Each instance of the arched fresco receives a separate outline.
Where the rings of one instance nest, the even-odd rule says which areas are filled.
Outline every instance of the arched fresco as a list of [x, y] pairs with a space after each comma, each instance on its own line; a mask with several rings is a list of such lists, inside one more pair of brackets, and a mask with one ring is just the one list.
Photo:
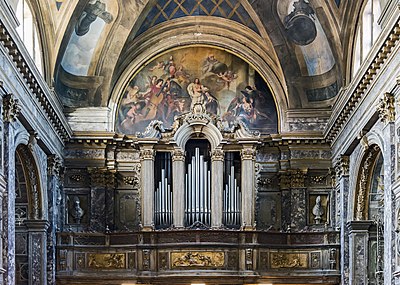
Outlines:
[[120, 99], [116, 121], [116, 129], [120, 132], [126, 134], [135, 134], [144, 130], [152, 120], [161, 120], [166, 128], [170, 127], [175, 117], [190, 111], [196, 102], [202, 104], [207, 112], [221, 117], [223, 124], [228, 127], [233, 124], [236, 119], [243, 122], [252, 130], [265, 134], [277, 133], [278, 117], [274, 99], [268, 86], [259, 74], [250, 65], [240, 58], [224, 50], [210, 47], [186, 47], [168, 52], [152, 60], [130, 79]]

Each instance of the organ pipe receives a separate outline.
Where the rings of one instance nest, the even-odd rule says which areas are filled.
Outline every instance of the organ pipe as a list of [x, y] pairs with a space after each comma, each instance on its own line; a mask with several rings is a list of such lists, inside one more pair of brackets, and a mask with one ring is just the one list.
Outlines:
[[210, 199], [211, 195], [211, 173], [208, 164], [203, 155], [200, 154], [200, 148], [194, 148], [194, 154], [191, 158], [190, 162], [187, 166], [187, 172], [185, 175], [185, 180], [186, 206], [185, 204], [186, 225], [189, 226], [197, 222], [203, 223], [205, 225], [210, 225], [211, 219], [211, 214], [210, 207], [211, 203]]
[[171, 167], [171, 161], [169, 153], [157, 153], [156, 160], [156, 173], [155, 177], [157, 180], [154, 198], [154, 205], [155, 209], [154, 214], [154, 220], [156, 228], [164, 228], [168, 227], [172, 225], [173, 213], [172, 206]]
[[241, 223], [241, 200], [242, 200], [240, 188], [240, 176], [236, 173], [240, 173], [240, 160], [236, 158], [235, 160], [236, 153], [226, 153], [225, 160], [225, 178], [224, 185], [223, 202], [224, 206], [223, 213], [224, 224], [229, 227], [239, 227]]

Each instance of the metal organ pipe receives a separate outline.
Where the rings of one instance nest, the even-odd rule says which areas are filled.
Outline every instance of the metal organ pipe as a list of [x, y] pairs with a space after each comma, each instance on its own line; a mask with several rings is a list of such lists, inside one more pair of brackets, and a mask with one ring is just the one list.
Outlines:
[[[155, 190], [154, 200], [155, 212], [154, 211], [155, 216], [154, 219], [156, 227], [163, 228], [171, 226], [173, 217], [172, 212], [172, 189], [171, 184], [168, 180], [168, 176], [171, 175], [171, 170], [170, 159], [164, 158], [159, 158], [161, 162], [161, 170], [160, 174], [158, 178], [157, 188]], [[164, 155], [168, 157], [165, 153]]]
[[189, 226], [197, 222], [209, 225], [211, 220], [210, 207], [211, 203], [210, 199], [211, 195], [211, 174], [208, 168], [208, 163], [200, 153], [200, 149], [196, 147], [194, 153], [187, 168], [187, 172], [185, 176], [186, 188], [185, 186], [186, 194], [186, 224]]
[[241, 202], [241, 192], [239, 187], [240, 183], [235, 177], [235, 167], [233, 159], [226, 159], [226, 163], [228, 163], [228, 167], [224, 168], [228, 171], [228, 173], [225, 180], [224, 195], [223, 194], [224, 199], [223, 204], [224, 202], [224, 224], [227, 226], [240, 226]]

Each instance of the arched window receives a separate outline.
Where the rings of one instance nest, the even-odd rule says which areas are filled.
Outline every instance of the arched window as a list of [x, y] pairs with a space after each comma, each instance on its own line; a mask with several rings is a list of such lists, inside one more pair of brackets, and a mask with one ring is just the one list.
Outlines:
[[355, 45], [353, 57], [353, 77], [357, 72], [361, 65], [366, 58], [381, 31], [381, 26], [377, 23], [381, 12], [380, 0], [368, 0], [363, 7], [356, 31]]
[[16, 29], [28, 52], [32, 58], [40, 73], [43, 74], [43, 69], [41, 48], [39, 42], [39, 38], [37, 26], [36, 21], [28, 4], [26, 0], [22, 0], [18, 2], [16, 12], [17, 18], [20, 24]]

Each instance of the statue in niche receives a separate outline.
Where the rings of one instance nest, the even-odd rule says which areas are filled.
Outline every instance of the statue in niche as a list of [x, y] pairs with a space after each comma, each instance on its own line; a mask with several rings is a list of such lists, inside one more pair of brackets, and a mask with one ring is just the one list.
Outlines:
[[313, 206], [312, 213], [315, 217], [314, 219], [315, 223], [316, 224], [320, 224], [322, 219], [322, 215], [324, 214], [324, 210], [321, 201], [321, 196], [317, 196], [314, 207]]
[[80, 224], [83, 216], [84, 216], [84, 211], [81, 207], [80, 205], [80, 201], [79, 197], [75, 196], [74, 195], [73, 204], [73, 208], [71, 214], [74, 219], [74, 222], [78, 224]]

